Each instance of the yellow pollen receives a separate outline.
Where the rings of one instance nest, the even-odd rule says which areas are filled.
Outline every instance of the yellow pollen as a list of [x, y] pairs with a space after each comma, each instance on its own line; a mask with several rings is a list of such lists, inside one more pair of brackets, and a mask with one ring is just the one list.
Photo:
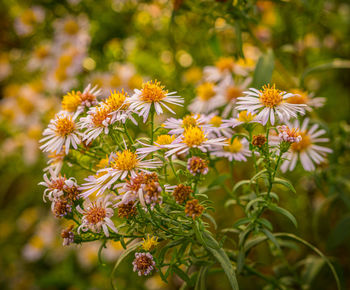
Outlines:
[[165, 134], [161, 135], [159, 135], [156, 140], [155, 143], [158, 145], [166, 145], [170, 144], [174, 141], [175, 137], [176, 136], [172, 136]]
[[240, 88], [233, 86], [231, 86], [227, 88], [226, 93], [226, 97], [228, 101], [234, 100], [241, 96], [242, 94], [242, 90]]
[[122, 152], [117, 152], [117, 156], [115, 158], [114, 156], [114, 161], [112, 163], [113, 168], [120, 170], [127, 171], [129, 171], [133, 169], [137, 166], [138, 162], [137, 155], [129, 150], [125, 150]]
[[106, 212], [105, 208], [101, 207], [98, 206], [94, 203], [86, 213], [85, 216], [87, 221], [91, 224], [96, 224], [102, 221], [103, 221], [106, 216]]
[[109, 158], [107, 154], [106, 157], [106, 158], [101, 159], [99, 162], [96, 166], [96, 167], [102, 169], [100, 168], [104, 168], [108, 166], [109, 164]]
[[243, 146], [239, 139], [237, 138], [235, 138], [231, 144], [231, 139], [227, 139], [228, 146], [223, 146], [224, 150], [232, 153], [236, 153], [240, 152]]
[[117, 91], [111, 92], [110, 96], [103, 102], [109, 107], [109, 108], [111, 112], [115, 111], [123, 107], [126, 107], [126, 105], [124, 105], [124, 103], [127, 97], [127, 93], [123, 90], [120, 92], [115, 92]]
[[302, 138], [300, 142], [296, 143], [292, 143], [291, 148], [293, 151], [297, 152], [301, 152], [305, 150], [311, 146], [312, 144], [310, 136], [307, 132], [308, 131], [302, 131], [304, 132], [300, 132], [300, 134], [299, 134]]
[[162, 84], [156, 80], [154, 82], [150, 81], [146, 83], [144, 83], [141, 92], [142, 92], [140, 98], [143, 101], [148, 103], [157, 102], [158, 102], [165, 98], [168, 91], [164, 90], [164, 86], [160, 85]]
[[220, 127], [220, 126], [222, 123], [222, 118], [219, 116], [213, 116], [209, 122], [211, 124], [215, 127]]
[[157, 242], [158, 238], [156, 237], [150, 237], [150, 234], [149, 236], [148, 234], [146, 239], [143, 238], [142, 247], [145, 251], [149, 251], [153, 248], [158, 245], [158, 240]]
[[265, 85], [261, 91], [260, 100], [262, 104], [266, 107], [272, 108], [282, 103], [283, 99], [282, 92], [274, 87], [276, 86], [274, 85], [272, 86], [268, 85], [266, 87]]
[[74, 132], [76, 126], [75, 125], [74, 121], [73, 121], [71, 116], [61, 116], [63, 117], [58, 117], [56, 124], [56, 134], [59, 136], [64, 137]]
[[72, 35], [76, 35], [79, 30], [79, 25], [73, 20], [67, 20], [64, 25], [64, 30], [67, 34]]
[[293, 104], [307, 104], [308, 102], [308, 96], [306, 92], [298, 89], [294, 89], [290, 92], [297, 95], [290, 97], [287, 100], [286, 98], [286, 102]]
[[255, 117], [257, 115], [251, 114], [253, 113], [249, 113], [246, 111], [241, 111], [238, 116], [238, 121], [247, 123], [248, 122], [252, 121]]
[[195, 127], [197, 127], [198, 126], [197, 121], [192, 115], [188, 115], [184, 117], [182, 121], [182, 125], [181, 126], [186, 129], [187, 128], [192, 127], [190, 126]]
[[109, 116], [109, 112], [110, 114], [109, 108], [104, 107], [100, 106], [102, 107], [97, 107], [95, 112], [92, 116], [92, 121], [95, 127], [105, 127], [105, 125], [103, 124], [103, 120], [104, 122]]
[[216, 67], [222, 72], [226, 70], [228, 70], [232, 72], [234, 67], [234, 59], [230, 57], [221, 57], [223, 58], [219, 58], [219, 59], [215, 64]]
[[214, 96], [215, 96], [214, 85], [213, 83], [209, 82], [205, 82], [203, 83], [197, 87], [197, 94], [200, 99], [204, 101], [208, 101], [210, 99]]
[[190, 127], [185, 129], [184, 134], [183, 132], [184, 137], [182, 141], [184, 143], [189, 147], [199, 146], [200, 145], [204, 142], [208, 140], [202, 129], [198, 127], [191, 127], [193, 126]]
[[75, 112], [80, 104], [81, 104], [81, 92], [78, 91], [78, 92], [73, 91], [68, 93], [64, 96], [63, 95], [62, 105], [62, 109], [67, 111], [70, 112]]

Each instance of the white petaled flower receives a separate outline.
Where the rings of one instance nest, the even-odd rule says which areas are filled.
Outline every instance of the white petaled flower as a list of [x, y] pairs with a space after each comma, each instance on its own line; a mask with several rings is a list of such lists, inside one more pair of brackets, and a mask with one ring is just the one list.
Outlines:
[[225, 138], [216, 138], [208, 139], [208, 132], [205, 132], [202, 128], [196, 127], [191, 126], [184, 131], [172, 144], [166, 145], [166, 148], [170, 151], [167, 151], [165, 155], [166, 157], [170, 156], [174, 154], [182, 154], [186, 153], [193, 148], [197, 148], [203, 152], [209, 151], [214, 145], [221, 146], [227, 145], [225, 143]]
[[65, 153], [68, 154], [71, 145], [76, 150], [78, 145], [81, 142], [80, 137], [80, 133], [77, 128], [75, 121], [76, 116], [74, 116], [66, 112], [62, 111], [56, 115], [54, 119], [50, 121], [48, 128], [44, 130], [43, 134], [44, 138], [43, 138], [38, 142], [42, 143], [46, 143], [39, 147], [44, 152], [61, 152], [64, 145], [65, 149]]
[[31, 34], [34, 30], [34, 26], [39, 23], [40, 23], [44, 20], [45, 16], [45, 11], [42, 7], [38, 6], [34, 6], [24, 11], [16, 18], [14, 23], [14, 27], [18, 35], [26, 35]]
[[287, 125], [283, 125], [281, 126], [277, 126], [277, 129], [279, 133], [279, 137], [280, 141], [284, 142], [293, 143], [299, 143], [302, 139], [302, 138], [300, 134], [299, 129], [294, 128], [290, 129]]
[[110, 112], [110, 116], [112, 117], [112, 120], [121, 121], [124, 123], [129, 119], [136, 125], [137, 125], [137, 121], [133, 118], [132, 113], [133, 115], [134, 111], [130, 109], [130, 98], [127, 93], [123, 90], [117, 92], [115, 91], [111, 92], [108, 98], [102, 102], [106, 105]]
[[172, 104], [180, 106], [184, 103], [184, 99], [181, 97], [176, 95], [175, 96], [176, 92], [169, 92], [163, 88], [166, 88], [159, 83], [161, 82], [154, 81], [156, 82], [150, 81], [151, 82], [144, 83], [141, 90], [137, 89], [134, 90], [134, 95], [130, 99], [130, 108], [138, 112], [138, 116], [143, 116], [143, 122], [146, 122], [151, 109], [153, 104], [156, 113], [159, 115], [163, 113], [163, 106], [172, 113], [175, 114], [175, 112], [166, 104]]
[[190, 114], [192, 115], [187, 115], [185, 116], [181, 119], [169, 118], [164, 122], [162, 126], [167, 129], [170, 129], [169, 133], [172, 134], [179, 134], [183, 133], [185, 129], [191, 127], [189, 126], [198, 127], [209, 127], [206, 123], [207, 117], [203, 115], [197, 114]]
[[251, 153], [249, 149], [249, 145], [248, 141], [244, 138], [240, 139], [236, 137], [231, 142], [231, 139], [226, 139], [226, 146], [217, 148], [212, 150], [211, 154], [218, 157], [222, 157], [226, 158], [230, 161], [236, 160], [237, 161], [247, 161], [247, 157], [251, 156]]
[[222, 137], [224, 136], [228, 138], [233, 135], [233, 131], [224, 124], [224, 120], [219, 116], [215, 113], [209, 115], [205, 118], [207, 119], [206, 121], [209, 126], [208, 130], [209, 134], [208, 136], [211, 137]]
[[275, 125], [275, 113], [281, 122], [285, 122], [293, 117], [297, 117], [297, 113], [305, 114], [305, 104], [295, 104], [287, 103], [285, 100], [295, 95], [293, 94], [284, 92], [279, 90], [275, 88], [275, 85], [271, 86], [269, 85], [263, 87], [260, 91], [250, 87], [249, 91], [244, 92], [245, 96], [238, 98], [237, 106], [236, 110], [246, 110], [250, 113], [257, 114], [257, 119], [262, 121], [263, 126], [270, 120], [271, 125]]
[[78, 124], [81, 130], [86, 128], [83, 134], [83, 141], [86, 141], [87, 146], [91, 141], [96, 139], [101, 133], [108, 134], [109, 132], [109, 125], [111, 125], [113, 121], [108, 108], [103, 105], [98, 106], [89, 109], [87, 117], [80, 118], [80, 122]]
[[67, 179], [59, 174], [56, 174], [51, 168], [49, 169], [50, 179], [47, 174], [44, 174], [43, 177], [44, 181], [38, 184], [47, 187], [44, 191], [43, 198], [45, 202], [47, 197], [51, 202], [55, 198], [57, 198], [63, 195], [63, 191], [66, 184], [65, 183]]
[[333, 153], [332, 149], [322, 146], [316, 144], [321, 143], [328, 142], [329, 138], [319, 137], [327, 132], [323, 129], [319, 129], [319, 124], [314, 124], [309, 129], [309, 120], [310, 119], [306, 118], [301, 125], [298, 120], [295, 120], [293, 124], [288, 124], [288, 126], [296, 128], [300, 128], [300, 134], [302, 139], [297, 143], [293, 143], [288, 151], [282, 157], [286, 159], [281, 166], [281, 170], [284, 172], [288, 170], [292, 171], [295, 167], [299, 158], [303, 168], [307, 171], [311, 171], [315, 170], [317, 164], [324, 162], [327, 153]]
[[106, 237], [109, 237], [109, 229], [116, 233], [118, 232], [112, 220], [110, 219], [114, 216], [114, 211], [112, 207], [113, 205], [111, 201], [110, 202], [111, 195], [106, 195], [108, 196], [98, 198], [96, 201], [92, 202], [89, 200], [85, 200], [84, 205], [84, 210], [78, 205], [76, 208], [79, 213], [83, 215], [81, 224], [77, 230], [79, 234], [81, 230], [85, 232], [89, 230], [96, 233], [100, 233], [102, 229]]
[[222, 115], [226, 119], [230, 114], [234, 112], [235, 107], [237, 100], [237, 98], [243, 96], [243, 92], [247, 89], [248, 85], [251, 83], [252, 79], [251, 77], [247, 77], [243, 82], [235, 82], [232, 76], [231, 75], [227, 77], [226, 77], [218, 84], [217, 89], [217, 94], [222, 100], [222, 101], [225, 105]]
[[140, 155], [146, 154], [146, 155], [153, 152], [161, 150], [166, 150], [166, 145], [168, 145], [175, 141], [175, 135], [162, 134], [161, 136], [160, 134], [154, 142], [154, 145], [150, 144], [146, 144], [139, 141], [138, 141], [143, 147], [137, 149], [136, 152], [138, 154], [142, 154]]
[[201, 84], [196, 88], [196, 96], [192, 102], [188, 107], [188, 108], [191, 112], [198, 113], [205, 113], [205, 114], [209, 113], [218, 108], [222, 106], [226, 103], [218, 94], [217, 96], [217, 89], [216, 85], [212, 82], [205, 82]]
[[208, 66], [204, 67], [204, 78], [208, 81], [213, 82], [217, 82], [233, 74], [240, 75], [244, 76], [247, 75], [247, 70], [243, 67], [237, 63], [235, 63], [234, 59], [230, 57], [222, 57], [218, 59], [218, 60], [215, 64], [215, 66]]
[[222, 127], [234, 128], [238, 126], [243, 124], [256, 123], [261, 123], [261, 121], [259, 120], [257, 120], [256, 115], [253, 114], [246, 111], [240, 111], [242, 112], [238, 113], [236, 118], [231, 118], [227, 120], [223, 120], [223, 124]]
[[313, 108], [318, 108], [323, 107], [324, 103], [325, 103], [326, 99], [322, 97], [314, 97], [314, 93], [307, 93], [307, 92], [300, 89], [292, 89], [291, 92], [295, 95], [286, 99], [286, 102], [293, 104], [303, 104], [307, 105], [306, 110], [311, 112]]
[[127, 149], [123, 151], [111, 154], [110, 158], [109, 167], [103, 168], [97, 171], [96, 176], [91, 176], [86, 179], [87, 183], [83, 184], [79, 189], [83, 191], [82, 196], [86, 197], [93, 193], [97, 195], [102, 194], [106, 190], [111, 188], [111, 186], [119, 180], [123, 180], [129, 175], [132, 177], [136, 176], [136, 172], [141, 171], [145, 172], [149, 172], [148, 169], [153, 169], [159, 167], [163, 163], [155, 159], [143, 160], [146, 155], [139, 155]]

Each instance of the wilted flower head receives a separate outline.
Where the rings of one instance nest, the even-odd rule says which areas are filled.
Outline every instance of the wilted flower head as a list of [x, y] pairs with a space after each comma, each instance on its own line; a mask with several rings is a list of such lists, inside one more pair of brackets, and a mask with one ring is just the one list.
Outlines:
[[132, 261], [133, 267], [133, 271], [138, 273], [139, 276], [143, 275], [146, 276], [150, 274], [155, 268], [155, 263], [151, 254], [147, 252], [148, 253], [143, 253], [139, 252], [141, 253], [135, 253], [135, 258], [133, 262]]
[[199, 174], [205, 175], [207, 174], [209, 170], [208, 165], [208, 161], [197, 156], [192, 156], [194, 157], [189, 158], [187, 162], [187, 169], [189, 170], [191, 174], [195, 176]]
[[279, 139], [282, 141], [292, 143], [299, 143], [302, 139], [301, 135], [300, 134], [299, 129], [294, 128], [290, 129], [287, 125], [283, 125], [277, 127], [279, 134]]
[[196, 199], [192, 199], [188, 201], [187, 202], [185, 206], [185, 211], [186, 215], [191, 217], [194, 219], [198, 217], [203, 213], [204, 209], [205, 208], [201, 205], [200, 205], [198, 200]]

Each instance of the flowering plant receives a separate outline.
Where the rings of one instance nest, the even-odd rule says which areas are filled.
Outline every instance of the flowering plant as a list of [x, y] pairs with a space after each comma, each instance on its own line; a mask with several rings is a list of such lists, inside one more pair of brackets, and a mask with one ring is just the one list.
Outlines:
[[[273, 224], [263, 215], [268, 211], [276, 212], [287, 218], [297, 227], [297, 220], [290, 212], [279, 205], [279, 194], [283, 188], [295, 193], [293, 185], [280, 175], [280, 171], [294, 170], [299, 158], [305, 170], [314, 170], [331, 150], [316, 143], [329, 141], [321, 136], [326, 133], [315, 124], [310, 127], [307, 117], [300, 127], [298, 119], [310, 109], [305, 103], [292, 102], [301, 95], [282, 91], [272, 85], [247, 89], [249, 81], [249, 70], [235, 65], [229, 57], [218, 62], [217, 67], [205, 68], [206, 78], [199, 86], [196, 98], [189, 107], [193, 111], [180, 119], [170, 118], [159, 124], [155, 118], [161, 118], [165, 111], [173, 113], [175, 106], [182, 106], [184, 98], [168, 90], [158, 81], [146, 82], [130, 96], [126, 91], [111, 91], [109, 95], [100, 98], [100, 91], [89, 86], [81, 95], [71, 91], [64, 99], [63, 108], [71, 108], [59, 112], [44, 132], [41, 149], [51, 154], [48, 167], [41, 185], [45, 186], [44, 199], [51, 201], [53, 215], [70, 220], [73, 224], [62, 232], [64, 245], [101, 241], [100, 253], [110, 240], [119, 241], [126, 250], [116, 263], [113, 274], [123, 258], [134, 251], [133, 270], [140, 276], [157, 271], [164, 282], [172, 274], [179, 276], [186, 285], [204, 288], [206, 276], [216, 271], [215, 265], [219, 264], [226, 275], [232, 289], [238, 289], [237, 275], [255, 275], [265, 280], [268, 285], [281, 289], [289, 286], [294, 270], [278, 278], [261, 273], [249, 256], [253, 248], [265, 241], [269, 241], [272, 251], [279, 257], [283, 257], [282, 247], [286, 244], [285, 239], [292, 239], [310, 247], [326, 261], [339, 283], [333, 266], [323, 254], [309, 243], [294, 235], [287, 233], [273, 233]], [[215, 207], [210, 197], [220, 191], [227, 193], [226, 208], [235, 205], [244, 215], [228, 228], [218, 229], [213, 214]], [[248, 162], [252, 164], [254, 172], [249, 180], [233, 181], [235, 168], [239, 168], [238, 162]], [[73, 103], [84, 95], [89, 102]], [[229, 172], [219, 166], [223, 162], [228, 162]], [[142, 128], [142, 134], [136, 134], [138, 125]]]

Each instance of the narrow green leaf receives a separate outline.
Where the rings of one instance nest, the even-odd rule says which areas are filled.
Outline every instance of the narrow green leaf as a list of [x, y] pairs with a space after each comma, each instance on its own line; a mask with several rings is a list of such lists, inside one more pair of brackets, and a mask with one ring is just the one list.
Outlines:
[[296, 191], [293, 185], [292, 185], [290, 181], [280, 178], [275, 178], [273, 182], [273, 183], [280, 184], [284, 186], [290, 190], [294, 193], [296, 193]]
[[185, 272], [175, 265], [174, 264], [172, 268], [173, 270], [183, 281], [187, 283], [188, 286], [191, 286], [191, 282], [189, 277], [188, 276]]
[[267, 171], [268, 170], [264, 169], [260, 171], [254, 175], [251, 179], [251, 183], [259, 178], [263, 175], [267, 173]]
[[277, 240], [273, 234], [268, 230], [264, 228], [260, 230], [272, 241], [272, 243], [278, 248], [276, 249], [281, 250], [280, 247], [280, 246]]
[[276, 206], [278, 205], [270, 204], [269, 207], [270, 210], [277, 212], [283, 215], [289, 219], [294, 225], [296, 228], [297, 226], [298, 228], [297, 221], [293, 215], [287, 210], [283, 208]]
[[208, 266], [202, 266], [199, 271], [196, 282], [195, 286], [195, 290], [206, 290], [205, 282], [206, 280], [206, 276], [208, 268]]
[[211, 188], [217, 185], [219, 185], [223, 184], [224, 181], [230, 177], [230, 175], [228, 174], [224, 174], [222, 175], [221, 175], [214, 180], [208, 187], [209, 188]]
[[251, 184], [251, 181], [249, 180], [242, 180], [238, 182], [234, 185], [232, 192], [233, 190], [233, 193], [237, 191], [237, 189], [244, 185], [249, 184]]

